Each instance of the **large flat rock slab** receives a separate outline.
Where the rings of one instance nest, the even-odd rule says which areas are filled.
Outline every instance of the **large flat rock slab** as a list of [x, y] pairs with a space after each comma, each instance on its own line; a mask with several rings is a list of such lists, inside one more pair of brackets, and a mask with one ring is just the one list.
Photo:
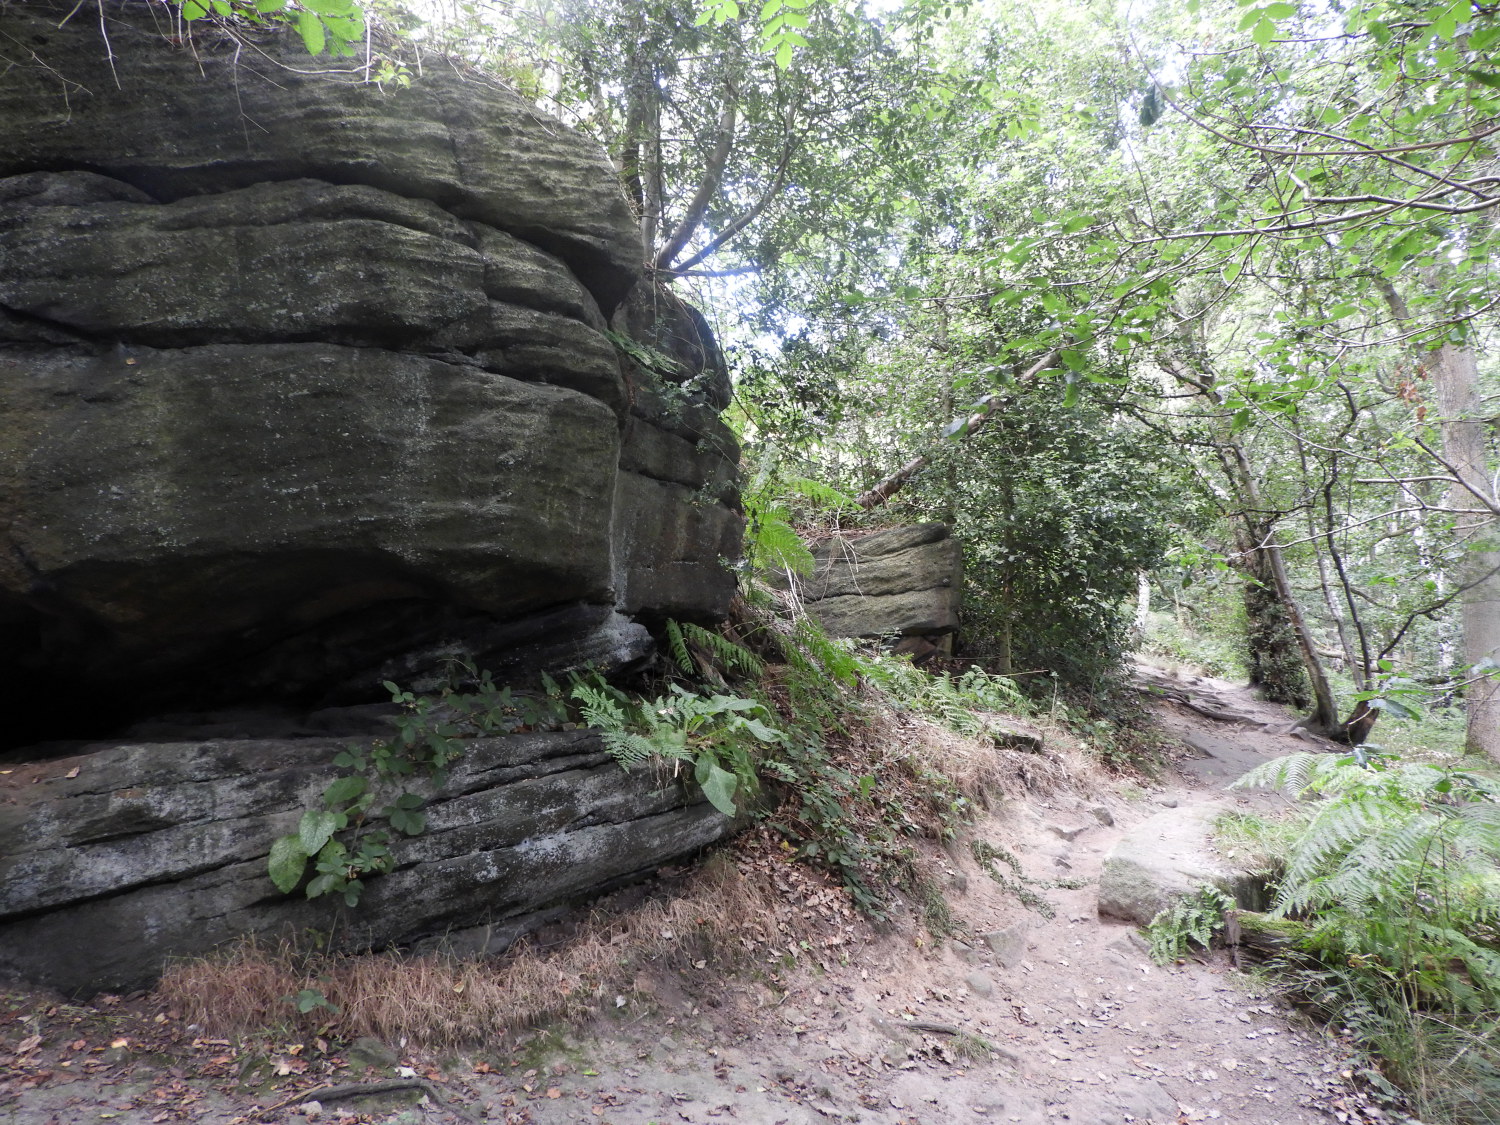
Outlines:
[[1118, 841], [1107, 856], [1099, 879], [1098, 914], [1146, 925], [1162, 910], [1208, 883], [1226, 892], [1247, 908], [1260, 908], [1264, 889], [1262, 881], [1252, 873], [1237, 867], [1213, 847], [1213, 827], [1219, 816], [1230, 810], [1228, 804], [1211, 802], [1163, 811], [1143, 822]]
[[809, 613], [833, 636], [942, 635], [957, 629], [963, 577], [963, 550], [945, 524], [929, 523], [894, 528], [859, 537], [835, 536], [814, 548], [814, 572], [797, 582], [798, 592]]

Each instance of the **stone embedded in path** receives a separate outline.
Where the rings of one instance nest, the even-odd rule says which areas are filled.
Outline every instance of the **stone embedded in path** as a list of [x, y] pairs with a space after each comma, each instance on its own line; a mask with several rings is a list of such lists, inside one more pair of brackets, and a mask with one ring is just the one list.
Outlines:
[[1027, 948], [1029, 926], [1023, 922], [981, 935], [998, 963], [1007, 968], [1015, 968], [1024, 959]]
[[1206, 883], [1217, 887], [1234, 897], [1243, 907], [1258, 908], [1264, 890], [1260, 878], [1237, 866], [1218, 853], [1212, 842], [1213, 825], [1228, 806], [1212, 802], [1170, 810], [1153, 816], [1118, 841], [1106, 859], [1099, 880], [1098, 914], [1119, 918], [1145, 925], [1175, 900], [1190, 894]]

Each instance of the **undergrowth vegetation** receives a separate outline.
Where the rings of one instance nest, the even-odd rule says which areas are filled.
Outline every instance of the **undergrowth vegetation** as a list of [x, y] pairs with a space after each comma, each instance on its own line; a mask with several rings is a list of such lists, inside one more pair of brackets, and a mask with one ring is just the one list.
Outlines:
[[1406, 761], [1380, 756], [1344, 757], [1299, 753], [1267, 763], [1244, 776], [1238, 786], [1274, 788], [1297, 800], [1291, 830], [1237, 825], [1234, 834], [1278, 855], [1272, 919], [1295, 922], [1291, 947], [1271, 963], [1295, 999], [1348, 1030], [1370, 1061], [1369, 1078], [1394, 1096], [1400, 1092], [1422, 1120], [1473, 1123], [1500, 1120], [1500, 777], [1486, 764], [1463, 760]]
[[[297, 861], [281, 873], [281, 890], [324, 891], [305, 882], [332, 874], [348, 887], [399, 863], [399, 848], [382, 829], [379, 867], [357, 870], [350, 866], [389, 787], [403, 788], [402, 797], [379, 813], [401, 831], [421, 832], [421, 800], [408, 798], [416, 768], [400, 765], [402, 748], [436, 770], [435, 785], [470, 737], [585, 726], [598, 730], [603, 747], [625, 769], [649, 768], [697, 790], [721, 812], [754, 828], [680, 893], [587, 926], [545, 954], [525, 946], [489, 967], [455, 959], [343, 958], [312, 950], [245, 945], [214, 959], [175, 966], [162, 987], [206, 1026], [263, 1026], [280, 1018], [325, 1024], [340, 1034], [407, 1034], [438, 1044], [473, 1041], [549, 1019], [599, 1010], [606, 992], [620, 991], [633, 966], [684, 956], [726, 966], [747, 950], [781, 958], [845, 943], [848, 927], [832, 935], [783, 921], [776, 890], [750, 885], [734, 865], [757, 850], [814, 881], [799, 897], [832, 895], [854, 919], [916, 918], [935, 940], [960, 931], [926, 846], [964, 839], [978, 811], [996, 797], [1054, 790], [1067, 782], [1071, 766], [1032, 737], [1017, 741], [1015, 718], [1034, 709], [1012, 680], [972, 668], [954, 675], [917, 670], [906, 659], [858, 651], [853, 643], [830, 638], [814, 622], [741, 606], [721, 632], [672, 621], [664, 627], [663, 662], [628, 691], [591, 673], [529, 693], [498, 688], [483, 670], [456, 663], [435, 695], [423, 697], [388, 684], [403, 712], [395, 739], [339, 756], [346, 775], [331, 786], [343, 806], [311, 809], [303, 819], [319, 832], [294, 834]], [[974, 842], [976, 860], [1025, 907], [1050, 916], [1051, 905], [1005, 849]], [[769, 931], [746, 934], [747, 917], [773, 920]]]
[[1010, 680], [973, 668], [957, 676], [924, 672], [901, 658], [858, 652], [852, 642], [834, 640], [808, 618], [792, 620], [747, 610], [736, 631], [747, 646], [765, 653], [767, 675], [744, 688], [776, 715], [784, 738], [760, 762], [761, 775], [777, 787], [767, 821], [803, 859], [837, 876], [861, 910], [875, 918], [884, 917], [896, 901], [928, 901], [933, 897], [918, 860], [917, 842], [959, 837], [978, 810], [1000, 793], [1054, 788], [1065, 780], [1066, 769], [1049, 755], [1017, 750], [1007, 742], [1002, 716], [1028, 713], [1029, 705]]

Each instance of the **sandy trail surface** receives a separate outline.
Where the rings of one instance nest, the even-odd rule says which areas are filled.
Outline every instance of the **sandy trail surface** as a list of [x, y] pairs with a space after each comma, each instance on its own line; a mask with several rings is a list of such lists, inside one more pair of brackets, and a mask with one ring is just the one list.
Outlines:
[[[1187, 755], [1155, 783], [1120, 783], [997, 806], [979, 826], [979, 837], [1014, 856], [1051, 913], [1027, 907], [964, 853], [941, 858], [958, 934], [935, 943], [907, 930], [874, 935], [836, 958], [804, 956], [794, 965], [720, 978], [708, 964], [693, 974], [647, 972], [592, 1029], [546, 1032], [524, 1044], [442, 1058], [404, 1054], [378, 1072], [336, 1060], [309, 1065], [316, 1048], [205, 1041], [190, 1028], [176, 1028], [150, 997], [85, 1007], [12, 990], [0, 1015], [0, 1125], [300, 1122], [397, 1125], [484, 1120], [508, 1125], [861, 1122], [885, 1125], [1072, 1122], [1102, 1125], [1220, 1121], [1245, 1125], [1380, 1120], [1380, 1115], [1350, 1084], [1351, 1065], [1341, 1044], [1279, 1004], [1263, 983], [1237, 972], [1217, 953], [1168, 968], [1155, 966], [1134, 926], [1098, 917], [1095, 883], [1114, 842], [1152, 814], [1209, 800], [1248, 801], [1222, 788], [1260, 760], [1306, 747], [1284, 710], [1257, 702], [1234, 685], [1146, 670], [1150, 683], [1191, 703], [1158, 703], [1161, 724]], [[340, 1086], [408, 1082], [361, 1096]]]

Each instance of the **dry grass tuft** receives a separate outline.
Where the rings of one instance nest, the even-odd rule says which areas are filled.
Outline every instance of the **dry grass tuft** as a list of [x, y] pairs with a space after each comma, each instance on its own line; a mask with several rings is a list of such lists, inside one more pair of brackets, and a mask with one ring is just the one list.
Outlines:
[[216, 1034], [235, 1035], [272, 1024], [284, 1024], [294, 1009], [289, 999], [309, 984], [307, 975], [299, 966], [291, 948], [284, 944], [271, 946], [252, 936], [208, 957], [177, 961], [168, 965], [158, 989], [163, 999], [183, 1015], [184, 1020]]
[[1016, 800], [1053, 794], [1076, 786], [1099, 773], [1098, 763], [1061, 730], [1040, 723], [1046, 748], [1039, 753], [995, 745], [990, 738], [971, 738], [914, 713], [879, 710], [844, 750], [848, 760], [839, 763], [855, 773], [872, 773], [889, 783], [884, 795], [898, 802], [909, 819], [931, 840], [949, 837], [961, 821], [1000, 800]]
[[[612, 896], [574, 924], [572, 932], [550, 945], [524, 939], [500, 957], [480, 960], [435, 955], [407, 956], [392, 953], [332, 956], [247, 939], [214, 956], [172, 964], [158, 988], [164, 1001], [213, 1035], [239, 1035], [299, 1023], [351, 1039], [364, 1035], [436, 1049], [493, 1042], [554, 1020], [581, 1020], [597, 1012], [607, 997], [631, 992], [640, 969], [679, 970], [710, 960], [721, 973], [755, 960], [778, 960], [849, 943], [856, 928], [844, 892], [805, 867], [794, 867], [763, 834], [753, 833], [732, 851], [718, 852], [674, 890], [659, 888], [643, 901], [623, 905], [629, 891]], [[299, 1016], [294, 998], [304, 990], [314, 990], [330, 1004]]]

